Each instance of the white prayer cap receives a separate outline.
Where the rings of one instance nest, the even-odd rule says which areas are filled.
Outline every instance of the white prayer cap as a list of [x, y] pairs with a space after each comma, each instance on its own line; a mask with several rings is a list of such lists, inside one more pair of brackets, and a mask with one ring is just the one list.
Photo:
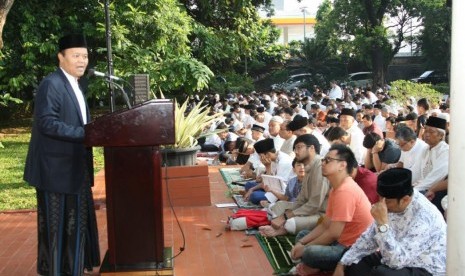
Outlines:
[[244, 128], [244, 124], [242, 122], [238, 121], [237, 120], [234, 124], [234, 129], [233, 127], [234, 132], [236, 132]]
[[282, 122], [283, 124], [284, 120], [281, 116], [274, 115], [276, 116], [274, 116], [269, 120], [272, 121], [277, 122], [281, 124]]

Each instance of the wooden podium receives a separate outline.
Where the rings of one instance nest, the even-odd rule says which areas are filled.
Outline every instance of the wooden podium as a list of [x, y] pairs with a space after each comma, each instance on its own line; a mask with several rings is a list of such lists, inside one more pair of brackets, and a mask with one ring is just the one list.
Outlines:
[[[126, 274], [137, 275], [136, 272], [172, 270], [170, 250], [164, 248], [162, 186], [161, 171], [161, 154], [158, 146], [162, 144], [171, 144], [175, 143], [174, 108], [173, 102], [169, 100], [151, 100], [138, 105], [128, 110], [111, 113], [98, 118], [86, 126], [86, 144], [90, 146], [104, 146], [108, 240], [108, 250], [105, 256], [100, 272], [115, 275]], [[160, 272], [159, 275], [169, 275]]]

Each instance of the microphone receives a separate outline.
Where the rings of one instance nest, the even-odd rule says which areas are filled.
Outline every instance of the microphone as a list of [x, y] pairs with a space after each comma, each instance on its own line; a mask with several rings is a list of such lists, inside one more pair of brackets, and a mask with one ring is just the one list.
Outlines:
[[89, 69], [88, 72], [88, 76], [90, 77], [95, 76], [99, 77], [103, 77], [110, 80], [121, 81], [122, 79], [116, 76], [110, 75], [108, 75], [102, 72], [97, 71], [94, 69]]

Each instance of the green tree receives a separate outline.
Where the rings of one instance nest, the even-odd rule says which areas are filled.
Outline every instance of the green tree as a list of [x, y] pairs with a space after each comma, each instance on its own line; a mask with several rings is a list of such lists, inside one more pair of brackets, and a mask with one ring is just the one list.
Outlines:
[[[204, 88], [213, 74], [203, 63], [192, 57], [189, 36], [192, 30], [192, 20], [176, 0], [164, 0], [156, 1], [143, 0], [139, 1], [116, 1], [110, 6], [112, 26], [112, 34], [114, 69], [117, 74], [125, 76], [136, 73], [149, 73], [153, 91], [162, 91], [166, 93], [173, 91], [181, 91], [189, 93]], [[31, 99], [34, 91], [43, 77], [55, 69], [57, 61], [56, 55], [58, 38], [67, 32], [83, 32], [87, 36], [91, 55], [90, 66], [105, 72], [106, 64], [106, 46], [104, 22], [105, 22], [103, 5], [91, 0], [71, 0], [64, 3], [60, 0], [51, 0], [47, 2], [47, 9], [43, 8], [44, 2], [36, 0], [16, 0], [16, 4], [10, 11], [8, 24], [4, 28], [5, 46], [1, 51], [0, 72], [0, 90], [22, 99]], [[106, 90], [104, 82], [92, 81], [89, 87], [90, 95], [99, 98]]]
[[432, 7], [444, 2], [444, 0], [382, 0], [378, 1], [364, 0], [348, 1], [338, 0], [332, 6], [328, 0], [324, 2], [319, 12], [320, 17], [315, 30], [318, 40], [329, 40], [330, 48], [335, 48], [344, 55], [364, 61], [372, 70], [374, 74], [374, 83], [385, 83], [387, 66], [395, 55], [403, 46], [403, 42], [412, 40], [413, 29], [419, 26], [411, 24], [417, 18], [422, 18], [421, 10], [425, 7]]
[[[210, 79], [213, 75], [212, 71], [203, 63], [193, 57], [190, 44], [189, 37], [192, 31], [194, 22], [176, 0], [162, 0], [158, 1], [143, 0], [139, 1], [119, 1], [117, 5], [112, 5], [112, 16], [113, 20], [112, 31], [114, 35], [114, 54], [115, 68], [119, 75], [125, 76], [136, 73], [148, 73], [152, 82], [152, 88], [154, 92], [162, 91], [164, 94], [176, 91], [186, 93], [192, 93], [207, 87]], [[104, 35], [104, 28], [102, 24], [99, 30]], [[98, 66], [105, 66], [102, 61]]]
[[[57, 42], [59, 37], [71, 30], [87, 34], [92, 53], [91, 57], [95, 59], [101, 58], [93, 54], [93, 47], [96, 43], [94, 38], [96, 34], [95, 27], [98, 21], [103, 21], [101, 6], [95, 5], [94, 1], [88, 0], [77, 1], [71, 0], [65, 6], [61, 1], [53, 0], [47, 2], [47, 8], [44, 10], [44, 2], [37, 0], [16, 0], [8, 15], [8, 21], [4, 29], [4, 47], [0, 53], [0, 90], [10, 93], [13, 97], [30, 100], [41, 79], [56, 68], [57, 60]], [[72, 9], [68, 7], [77, 7]], [[95, 61], [91, 60], [91, 64]]]
[[345, 71], [345, 66], [343, 61], [340, 56], [333, 52], [327, 44], [315, 39], [306, 39], [302, 47], [302, 51], [297, 53], [297, 57], [298, 55], [304, 63], [307, 71], [313, 74], [316, 84], [321, 85], [327, 85], [324, 79], [318, 79], [318, 74], [323, 75], [330, 79], [334, 79], [344, 75]]
[[242, 65], [238, 67], [236, 65], [240, 63], [244, 64], [246, 59], [262, 59], [259, 61], [265, 61], [269, 58], [264, 55], [271, 50], [270, 45], [274, 43], [279, 36], [279, 31], [271, 24], [269, 20], [263, 20], [258, 16], [257, 8], [264, 8], [272, 13], [271, 0], [240, 1], [218, 0], [211, 1], [203, 0], [181, 0], [189, 14], [193, 17], [196, 22], [191, 39], [194, 55], [216, 72], [227, 72], [238, 68], [243, 69]]
[[450, 68], [451, 44], [451, 37], [452, 1], [450, 0], [443, 3], [443, 6], [435, 7], [434, 6], [423, 10], [424, 18], [424, 29], [419, 38], [419, 48], [422, 54], [425, 58], [427, 67], [442, 70], [447, 70]]

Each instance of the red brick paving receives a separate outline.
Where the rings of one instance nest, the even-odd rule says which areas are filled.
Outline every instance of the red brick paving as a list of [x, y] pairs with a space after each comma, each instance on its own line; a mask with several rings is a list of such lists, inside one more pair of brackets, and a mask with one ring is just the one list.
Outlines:
[[[273, 271], [265, 255], [254, 237], [246, 237], [243, 232], [225, 232], [224, 228], [227, 217], [232, 214], [231, 210], [224, 208], [216, 208], [215, 203], [231, 202], [231, 199], [225, 197], [226, 187], [217, 167], [209, 167], [210, 187], [212, 202], [212, 206], [194, 207], [174, 207], [186, 239], [186, 246], [182, 254], [174, 260], [174, 272], [176, 276], [205, 276], [222, 274], [222, 276], [237, 275], [249, 276], [272, 275]], [[36, 214], [33, 210], [25, 212], [10, 212], [0, 213], [0, 276], [36, 275], [36, 253], [37, 247]], [[104, 178], [102, 171], [95, 178], [94, 195], [99, 232], [101, 256], [103, 257], [107, 249], [107, 231], [105, 203]], [[182, 243], [182, 235], [175, 221], [171, 209], [165, 207], [164, 219], [165, 246], [173, 246], [174, 254], [178, 253]], [[252, 247], [241, 248], [243, 243], [251, 244]], [[212, 229], [205, 231], [204, 226]], [[100, 275], [96, 271], [92, 275]]]

